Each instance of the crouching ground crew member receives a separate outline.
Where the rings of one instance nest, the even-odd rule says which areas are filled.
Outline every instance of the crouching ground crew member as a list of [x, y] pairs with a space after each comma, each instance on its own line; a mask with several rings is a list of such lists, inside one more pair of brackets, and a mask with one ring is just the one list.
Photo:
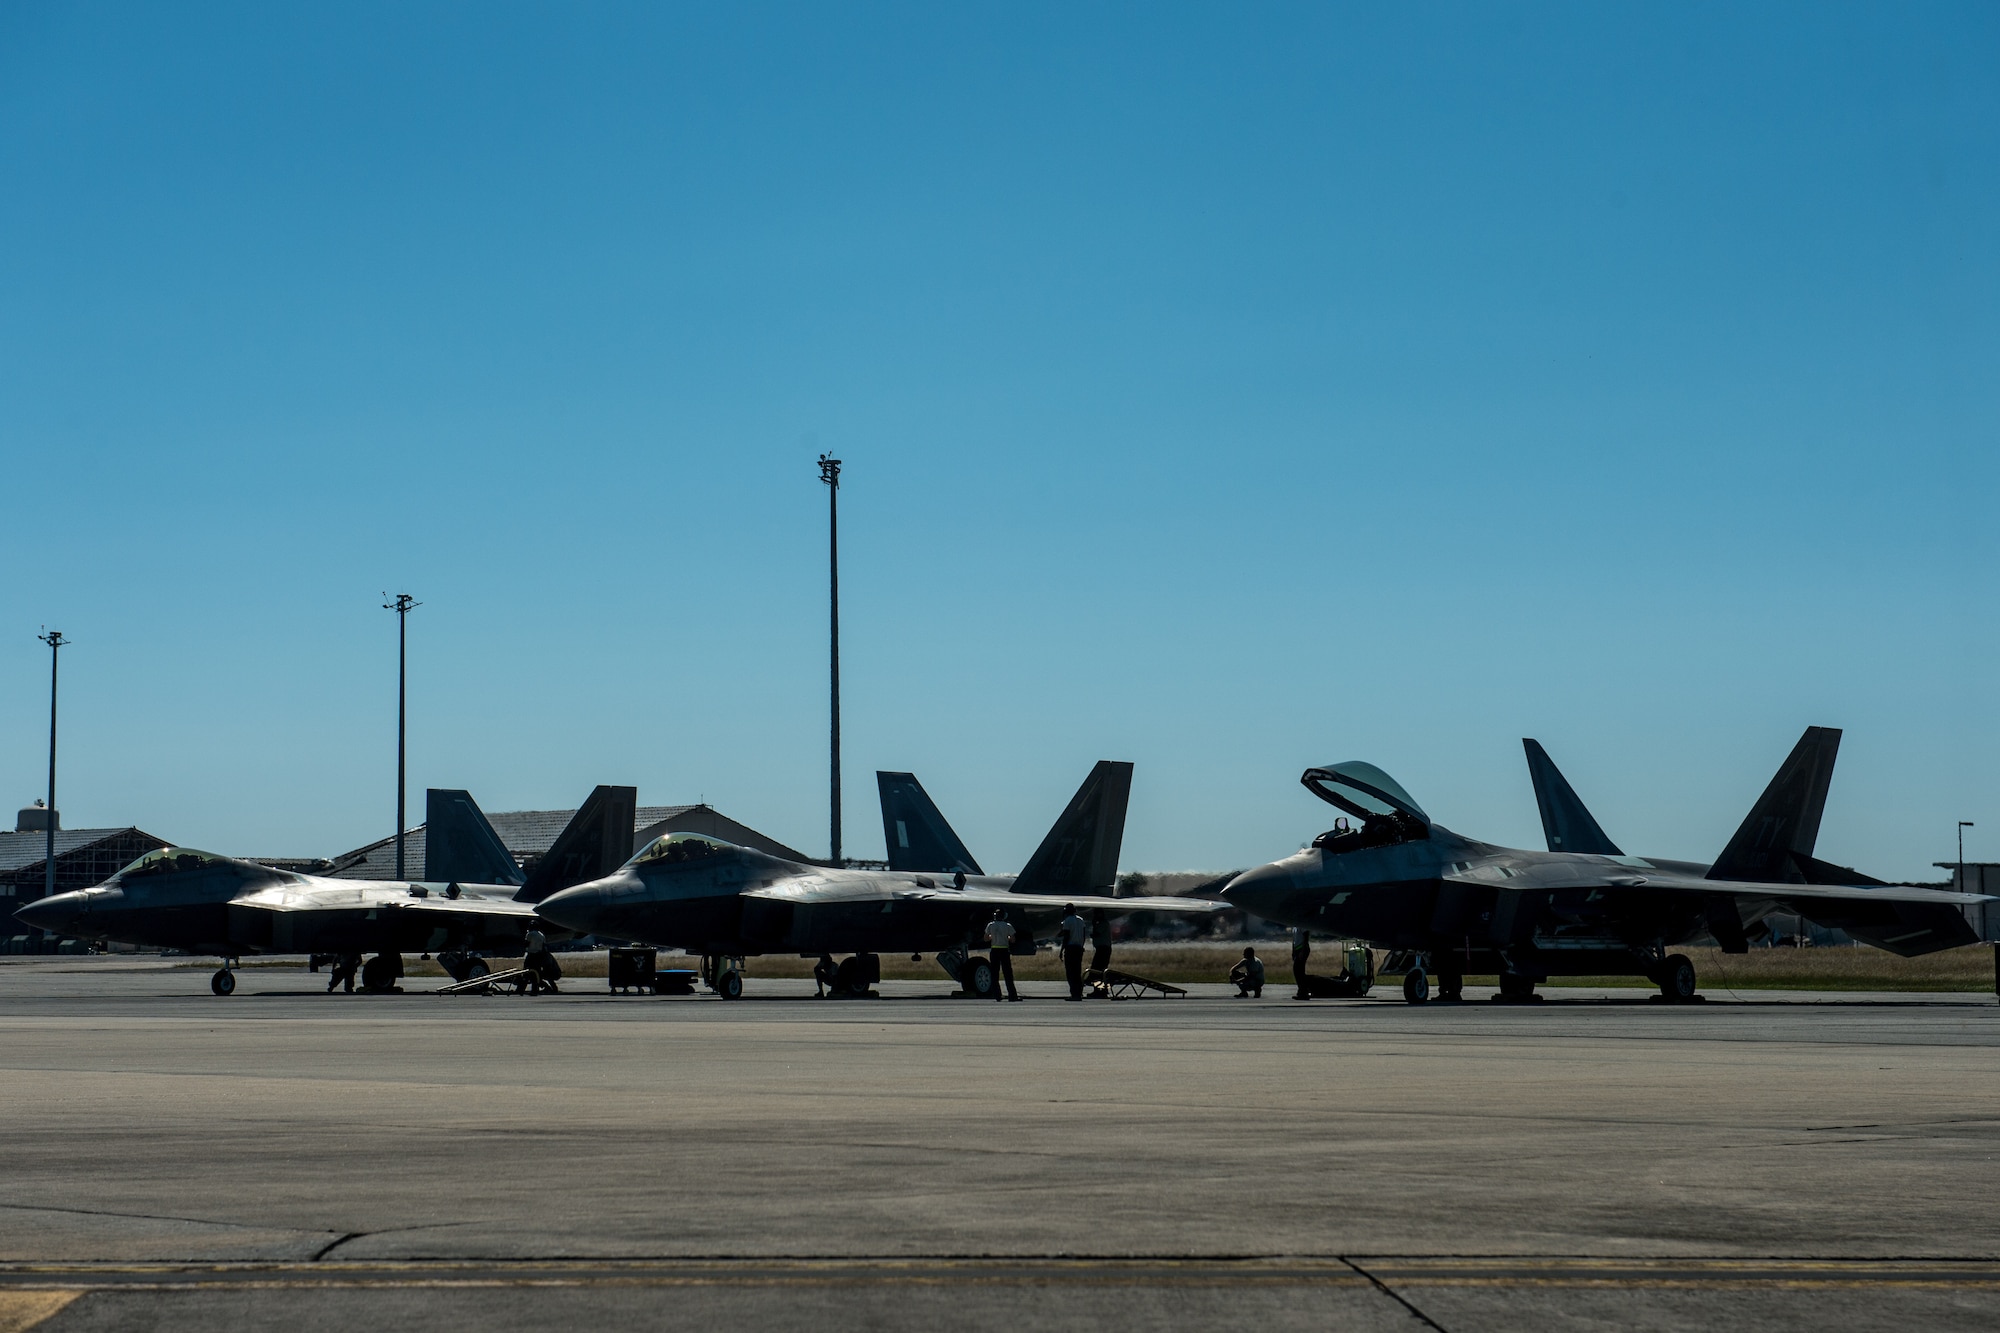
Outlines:
[[1071, 903], [1064, 908], [1065, 914], [1059, 926], [1059, 935], [1062, 943], [1065, 974], [1070, 993], [1066, 998], [1071, 1001], [1081, 1001], [1083, 997], [1083, 958], [1084, 948], [1090, 930]]
[[1232, 967], [1229, 980], [1238, 986], [1238, 992], [1235, 998], [1254, 997], [1260, 998], [1265, 978], [1265, 965], [1256, 957], [1254, 948], [1246, 946], [1241, 960]]
[[1005, 909], [995, 908], [993, 918], [984, 931], [992, 962], [994, 998], [998, 1003], [1002, 998], [1002, 977], [1005, 983], [1006, 999], [1019, 1002], [1011, 959], [1011, 945], [1016, 933], [1015, 929], [1006, 919]]

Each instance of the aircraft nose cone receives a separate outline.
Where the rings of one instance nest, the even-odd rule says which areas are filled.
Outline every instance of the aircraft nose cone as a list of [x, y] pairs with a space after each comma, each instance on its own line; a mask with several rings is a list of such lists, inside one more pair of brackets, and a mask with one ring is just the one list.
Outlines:
[[1262, 914], [1259, 909], [1270, 906], [1292, 887], [1290, 872], [1275, 864], [1268, 864], [1242, 872], [1220, 890], [1220, 896], [1226, 901], [1255, 915]]
[[589, 934], [594, 932], [604, 904], [605, 892], [600, 884], [592, 882], [560, 890], [535, 906], [540, 915], [577, 934]]
[[66, 934], [84, 910], [83, 895], [77, 892], [65, 892], [35, 901], [17, 910], [15, 916], [30, 927], [51, 934]]

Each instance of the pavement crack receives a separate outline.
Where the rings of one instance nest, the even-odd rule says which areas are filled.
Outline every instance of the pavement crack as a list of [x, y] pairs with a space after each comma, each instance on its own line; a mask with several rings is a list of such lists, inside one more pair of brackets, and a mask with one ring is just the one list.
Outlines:
[[348, 1242], [368, 1236], [369, 1232], [349, 1232], [339, 1236], [322, 1247], [312, 1255], [309, 1262], [317, 1263], [325, 1259], [333, 1251]]
[[1446, 1333], [1442, 1326], [1406, 1298], [1351, 1258], [1339, 1255], [1339, 1261], [1367, 1281], [1386, 1297], [1396, 1302], [1424, 1326], [1440, 1333]]

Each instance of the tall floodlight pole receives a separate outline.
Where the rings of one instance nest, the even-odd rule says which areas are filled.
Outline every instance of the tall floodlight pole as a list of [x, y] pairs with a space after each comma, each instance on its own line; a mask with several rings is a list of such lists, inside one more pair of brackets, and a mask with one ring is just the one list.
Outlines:
[[837, 865], [842, 862], [841, 772], [840, 765], [840, 693], [837, 498], [841, 460], [824, 453], [818, 459], [822, 481], [828, 488], [829, 499], [830, 573], [830, 661], [831, 721], [830, 744], [831, 761], [830, 844], [830, 861]]
[[1963, 845], [1964, 828], [1975, 826], [1974, 822], [1961, 820], [1957, 824], [1958, 853], [1957, 876], [1958, 883], [1954, 886], [1960, 891], [1964, 893], [1965, 869]]
[[400, 593], [382, 605], [398, 614], [399, 625], [398, 724], [396, 815], [395, 827], [396, 865], [395, 878], [405, 880], [406, 756], [406, 700], [407, 614], [419, 604], [408, 593]]
[[51, 648], [51, 700], [47, 808], [45, 823], [45, 898], [55, 894], [56, 860], [55, 856], [57, 747], [57, 703], [59, 651], [68, 642], [59, 630], [51, 630], [37, 637]]

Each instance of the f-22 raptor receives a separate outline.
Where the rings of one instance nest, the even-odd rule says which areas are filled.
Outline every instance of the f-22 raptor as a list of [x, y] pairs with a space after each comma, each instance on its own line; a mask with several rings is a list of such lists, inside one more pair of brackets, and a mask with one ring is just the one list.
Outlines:
[[[570, 885], [605, 874], [631, 850], [636, 789], [601, 785], [592, 793], [530, 873], [524, 874], [467, 792], [434, 788], [427, 793], [427, 880], [382, 882], [324, 878], [189, 848], [171, 847], [151, 851], [97, 886], [42, 898], [15, 913], [26, 924], [52, 933], [218, 956], [223, 964], [211, 977], [212, 992], [225, 997], [235, 990], [233, 966], [241, 957], [275, 953], [376, 954], [362, 972], [368, 989], [386, 989], [400, 973], [402, 952], [435, 952], [457, 980], [487, 974], [479, 953], [518, 954], [542, 899]], [[543, 924], [546, 933], [562, 936], [560, 928]]]
[[840, 964], [839, 985], [856, 994], [877, 978], [879, 952], [932, 953], [968, 996], [993, 995], [989, 960], [973, 955], [985, 926], [1000, 909], [1021, 934], [1023, 953], [1073, 905], [1118, 914], [1137, 911], [1213, 914], [1226, 905], [1193, 898], [1112, 898], [1133, 765], [1102, 760], [1093, 769], [1019, 876], [986, 876], [910, 773], [878, 773], [891, 869], [883, 871], [798, 863], [695, 833], [669, 833], [641, 849], [614, 874], [555, 893], [539, 905], [543, 915], [580, 934], [626, 939], [701, 954], [704, 980], [727, 1000], [741, 996], [744, 958], [765, 953], [853, 954]]
[[1435, 975], [1440, 999], [1460, 999], [1465, 974], [1498, 973], [1501, 1000], [1533, 1000], [1535, 985], [1553, 975], [1644, 975], [1671, 1001], [1696, 999], [1695, 968], [1673, 946], [1711, 937], [1725, 953], [1744, 953], [1774, 912], [1794, 914], [1908, 957], [1977, 941], [1962, 908], [1985, 897], [1888, 883], [1812, 856], [1842, 732], [1811, 726], [1713, 865], [1625, 854], [1607, 837], [1536, 740], [1524, 740], [1549, 851], [1513, 850], [1463, 837], [1436, 823], [1394, 779], [1372, 763], [1349, 761], [1305, 770], [1302, 785], [1349, 816], [1295, 855], [1240, 874], [1220, 891], [1224, 899], [1256, 915], [1287, 924], [1363, 939], [1402, 956], [1405, 1000], [1425, 1003]]

